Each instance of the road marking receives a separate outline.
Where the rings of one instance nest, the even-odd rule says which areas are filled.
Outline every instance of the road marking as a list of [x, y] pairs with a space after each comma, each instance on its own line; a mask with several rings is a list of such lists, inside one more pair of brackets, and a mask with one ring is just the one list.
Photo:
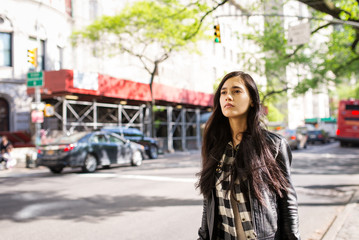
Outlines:
[[77, 176], [81, 177], [98, 178], [121, 178], [130, 179], [149, 180], [155, 181], [172, 182], [185, 182], [194, 183], [198, 180], [195, 178], [182, 178], [166, 177], [160, 176], [140, 175], [121, 175], [114, 173], [95, 173], [91, 174], [82, 174]]
[[198, 180], [194, 178], [177, 178], [169, 177], [155, 176], [137, 175], [120, 175], [117, 177], [121, 178], [134, 179], [148, 180], [157, 181], [176, 182], [187, 182], [194, 183]]
[[117, 177], [117, 174], [115, 173], [87, 173], [85, 174], [79, 174], [76, 176], [81, 177], [97, 178], [115, 177]]

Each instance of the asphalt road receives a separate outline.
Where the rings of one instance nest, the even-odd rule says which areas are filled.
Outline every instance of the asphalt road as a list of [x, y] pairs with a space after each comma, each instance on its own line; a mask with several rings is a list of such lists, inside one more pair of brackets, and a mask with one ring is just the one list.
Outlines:
[[[20, 239], [36, 240], [79, 239], [119, 239], [128, 240], [137, 239], [155, 240], [164, 239], [177, 240], [196, 239], [198, 228], [201, 220], [202, 198], [194, 187], [196, 180], [195, 173], [199, 171], [201, 154], [197, 151], [162, 155], [156, 160], [145, 160], [140, 167], [123, 166], [98, 171], [92, 174], [82, 174], [79, 169], [67, 169], [62, 175], [54, 175], [44, 168], [30, 169], [16, 169], [0, 172], [0, 221], [1, 239], [15, 240]], [[337, 142], [325, 145], [310, 145], [308, 149], [293, 151], [293, 162], [292, 177], [298, 193], [299, 202], [300, 228], [303, 240], [320, 239], [351, 197], [359, 182], [359, 148], [340, 148]]]

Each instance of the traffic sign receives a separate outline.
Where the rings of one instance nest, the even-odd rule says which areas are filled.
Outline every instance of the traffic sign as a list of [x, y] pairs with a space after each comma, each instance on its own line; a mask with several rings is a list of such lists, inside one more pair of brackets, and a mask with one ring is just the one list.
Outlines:
[[31, 117], [32, 123], [43, 123], [44, 121], [44, 115], [43, 111], [37, 110], [33, 110], [31, 113]]
[[50, 104], [46, 104], [44, 110], [44, 114], [46, 117], [50, 117], [54, 115], [55, 114], [55, 110], [54, 106], [53, 106]]
[[27, 75], [27, 87], [35, 87], [40, 86], [41, 88], [44, 84], [43, 77], [43, 73], [42, 71], [40, 72], [29, 72]]
[[290, 45], [291, 46], [304, 44], [309, 42], [311, 33], [310, 32], [310, 25], [307, 21], [306, 23], [302, 23], [294, 26], [289, 26], [288, 31], [288, 45]]

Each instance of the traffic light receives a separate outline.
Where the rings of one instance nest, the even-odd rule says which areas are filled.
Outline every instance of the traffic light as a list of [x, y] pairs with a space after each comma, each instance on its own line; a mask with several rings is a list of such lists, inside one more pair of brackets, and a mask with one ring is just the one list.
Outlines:
[[27, 50], [27, 57], [28, 57], [27, 61], [30, 63], [36, 68], [38, 64], [37, 59], [37, 48], [35, 48]]
[[217, 43], [221, 43], [220, 27], [220, 25], [218, 24], [216, 25], [214, 25], [214, 35], [215, 37], [214, 42]]

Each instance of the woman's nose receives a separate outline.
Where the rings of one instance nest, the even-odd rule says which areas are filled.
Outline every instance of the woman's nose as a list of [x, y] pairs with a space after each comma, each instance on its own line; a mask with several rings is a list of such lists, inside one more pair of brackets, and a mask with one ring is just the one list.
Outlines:
[[231, 100], [233, 100], [232, 96], [230, 95], [232, 94], [227, 94], [226, 99], [226, 101]]

